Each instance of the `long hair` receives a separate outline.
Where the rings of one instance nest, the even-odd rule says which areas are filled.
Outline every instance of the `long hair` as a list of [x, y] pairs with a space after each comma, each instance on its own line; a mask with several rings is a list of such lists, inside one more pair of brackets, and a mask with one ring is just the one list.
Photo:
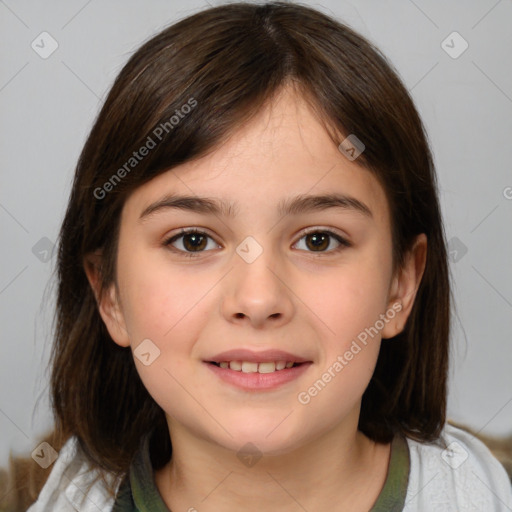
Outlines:
[[[426, 266], [414, 305], [403, 332], [382, 344], [375, 372], [363, 396], [358, 429], [377, 442], [389, 442], [397, 432], [422, 441], [436, 439], [445, 421], [450, 309], [450, 290], [446, 248], [433, 161], [423, 126], [409, 94], [391, 65], [372, 44], [339, 22], [311, 8], [291, 3], [278, 2], [263, 4], [237, 3], [206, 9], [173, 24], [145, 43], [129, 60], [116, 79], [95, 122], [78, 161], [73, 186], [59, 238], [58, 285], [55, 341], [52, 352], [51, 396], [57, 431], [62, 439], [74, 435], [94, 468], [118, 475], [126, 472], [142, 438], [151, 432], [151, 458], [155, 470], [171, 459], [172, 447], [164, 412], [150, 396], [138, 376], [130, 349], [113, 343], [100, 317], [95, 297], [84, 272], [84, 256], [98, 250], [102, 251], [101, 282], [104, 289], [115, 281], [117, 245], [121, 211], [128, 195], [145, 182], [178, 165], [211, 152], [237, 128], [258, 112], [286, 84], [293, 84], [309, 102], [337, 146], [350, 134], [355, 134], [367, 147], [356, 162], [371, 172], [383, 186], [391, 212], [394, 267], [399, 269], [416, 234], [425, 233], [429, 242]], [[144, 144], [153, 146], [144, 158], [133, 157]]]

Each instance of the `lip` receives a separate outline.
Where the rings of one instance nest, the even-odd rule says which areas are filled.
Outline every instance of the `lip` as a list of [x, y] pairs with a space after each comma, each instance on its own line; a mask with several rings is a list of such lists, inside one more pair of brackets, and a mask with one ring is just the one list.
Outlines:
[[[225, 382], [229, 384], [245, 391], [270, 391], [275, 389], [298, 378], [312, 365], [312, 361], [303, 362], [298, 366], [287, 368], [269, 373], [261, 373], [257, 372], [249, 373], [221, 368], [209, 362], [205, 361], [203, 363], [218, 377]], [[288, 361], [294, 361], [292, 356]], [[267, 362], [260, 359], [257, 360], [260, 362]], [[229, 357], [229, 361], [236, 360]], [[247, 358], [242, 360], [248, 361]], [[281, 356], [284, 353], [280, 352]], [[282, 358], [281, 361], [287, 358]]]
[[228, 361], [266, 362], [281, 361], [301, 363], [311, 362], [311, 361], [291, 353], [275, 349], [266, 349], [268, 350], [258, 352], [246, 349], [234, 349], [220, 353], [208, 359], [205, 359], [205, 362], [214, 362], [218, 363]]

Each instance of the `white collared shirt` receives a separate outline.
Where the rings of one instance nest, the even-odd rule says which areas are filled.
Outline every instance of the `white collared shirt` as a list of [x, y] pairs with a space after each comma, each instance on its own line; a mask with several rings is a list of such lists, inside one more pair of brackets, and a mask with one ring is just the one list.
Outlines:
[[[404, 512], [512, 512], [512, 484], [504, 468], [481, 441], [463, 430], [446, 424], [439, 439], [432, 443], [421, 443], [407, 438], [410, 461], [410, 468]], [[99, 479], [90, 487], [91, 483], [97, 475], [96, 470], [88, 471], [86, 459], [78, 448], [75, 438], [70, 438], [62, 448], [49, 477], [36, 502], [26, 512], [111, 512], [115, 499], [109, 496], [103, 483]], [[116, 484], [116, 490], [120, 484], [119, 480]]]

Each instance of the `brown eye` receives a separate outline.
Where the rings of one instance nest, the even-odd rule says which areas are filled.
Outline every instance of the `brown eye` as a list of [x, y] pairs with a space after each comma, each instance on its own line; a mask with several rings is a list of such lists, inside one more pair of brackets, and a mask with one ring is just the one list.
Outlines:
[[191, 233], [183, 236], [183, 244], [187, 251], [201, 251], [206, 247], [206, 243], [207, 237], [197, 233]]
[[324, 253], [322, 252], [330, 253], [335, 252], [345, 247], [350, 247], [351, 245], [349, 242], [337, 234], [330, 231], [322, 231], [318, 230], [316, 231], [312, 231], [303, 235], [297, 244], [298, 246], [304, 240], [303, 247], [298, 247], [299, 249], [306, 250], [307, 252], [311, 252]]
[[201, 253], [211, 249], [219, 247], [209, 235], [203, 232], [194, 230], [192, 231], [183, 231], [164, 242], [163, 246], [170, 247], [175, 251], [187, 256], [194, 256], [194, 253]]
[[314, 233], [306, 235], [306, 244], [309, 249], [316, 251], [323, 251], [328, 248], [330, 241], [330, 237], [325, 233]]

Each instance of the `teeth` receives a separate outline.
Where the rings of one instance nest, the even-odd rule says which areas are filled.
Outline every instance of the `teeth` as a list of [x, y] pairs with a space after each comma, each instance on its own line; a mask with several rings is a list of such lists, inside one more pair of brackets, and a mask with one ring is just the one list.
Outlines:
[[280, 361], [272, 362], [260, 362], [262, 363], [243, 361], [225, 361], [219, 363], [219, 366], [224, 369], [229, 369], [246, 373], [270, 373], [293, 367], [295, 363], [293, 362]]
[[258, 363], [246, 362], [242, 362], [242, 372], [245, 373], [253, 373], [258, 371]]
[[267, 362], [263, 363], [259, 363], [258, 368], [258, 372], [261, 373], [270, 373], [275, 371], [276, 369], [276, 364], [273, 362]]

